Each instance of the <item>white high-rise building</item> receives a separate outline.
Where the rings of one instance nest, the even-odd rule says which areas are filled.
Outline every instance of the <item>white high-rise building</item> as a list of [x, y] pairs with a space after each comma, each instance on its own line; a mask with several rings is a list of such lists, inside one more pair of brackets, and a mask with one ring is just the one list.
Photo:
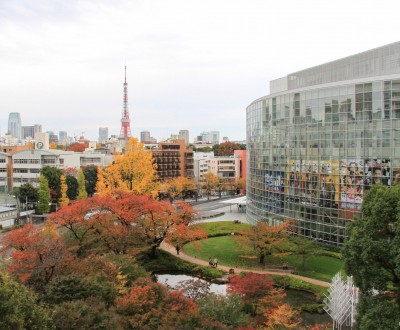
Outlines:
[[16, 112], [12, 112], [9, 114], [8, 127], [8, 133], [12, 135], [14, 137], [18, 138], [18, 140], [21, 140], [22, 136], [22, 129], [20, 113]]

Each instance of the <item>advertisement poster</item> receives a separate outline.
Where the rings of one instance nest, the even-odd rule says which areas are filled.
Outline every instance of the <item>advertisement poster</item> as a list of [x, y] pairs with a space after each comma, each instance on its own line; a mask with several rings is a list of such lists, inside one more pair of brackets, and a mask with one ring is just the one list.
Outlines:
[[340, 163], [340, 209], [359, 211], [361, 208], [363, 200], [364, 184], [364, 161], [360, 160], [342, 160]]
[[339, 161], [301, 161], [289, 160], [287, 167], [287, 175], [286, 179], [287, 185], [286, 190], [287, 200], [307, 205], [338, 208], [339, 182]]

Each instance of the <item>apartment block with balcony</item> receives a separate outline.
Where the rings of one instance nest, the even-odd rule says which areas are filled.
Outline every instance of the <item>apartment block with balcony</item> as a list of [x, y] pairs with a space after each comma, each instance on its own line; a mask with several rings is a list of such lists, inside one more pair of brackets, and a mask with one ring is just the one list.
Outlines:
[[157, 174], [160, 180], [163, 180], [183, 176], [181, 177], [194, 178], [194, 170], [193, 151], [186, 148], [185, 141], [181, 140], [177, 140], [170, 142], [163, 142], [159, 143], [157, 148], [151, 149], [152, 154], [154, 162], [157, 166]]

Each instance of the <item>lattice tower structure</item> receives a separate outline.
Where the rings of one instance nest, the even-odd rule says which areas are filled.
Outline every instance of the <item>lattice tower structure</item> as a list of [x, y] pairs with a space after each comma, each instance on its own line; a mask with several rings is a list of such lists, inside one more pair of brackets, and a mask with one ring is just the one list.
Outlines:
[[120, 138], [122, 138], [127, 139], [131, 137], [130, 120], [129, 116], [128, 103], [128, 86], [126, 76], [126, 65], [125, 67], [125, 80], [124, 84], [123, 107], [122, 113], [121, 124]]

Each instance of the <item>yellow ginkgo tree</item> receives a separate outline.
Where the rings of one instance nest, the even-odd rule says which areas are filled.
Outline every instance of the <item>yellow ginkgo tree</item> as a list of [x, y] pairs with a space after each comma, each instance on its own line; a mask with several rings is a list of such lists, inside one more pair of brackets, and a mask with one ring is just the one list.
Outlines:
[[156, 165], [154, 164], [151, 152], [145, 149], [142, 143], [139, 143], [136, 138], [131, 138], [128, 143], [124, 154], [114, 156], [114, 162], [104, 169], [98, 168], [98, 179], [96, 187], [96, 190], [99, 195], [112, 195], [114, 191], [118, 190], [123, 191], [130, 191], [140, 195], [150, 195], [155, 196], [157, 195], [156, 170]]

